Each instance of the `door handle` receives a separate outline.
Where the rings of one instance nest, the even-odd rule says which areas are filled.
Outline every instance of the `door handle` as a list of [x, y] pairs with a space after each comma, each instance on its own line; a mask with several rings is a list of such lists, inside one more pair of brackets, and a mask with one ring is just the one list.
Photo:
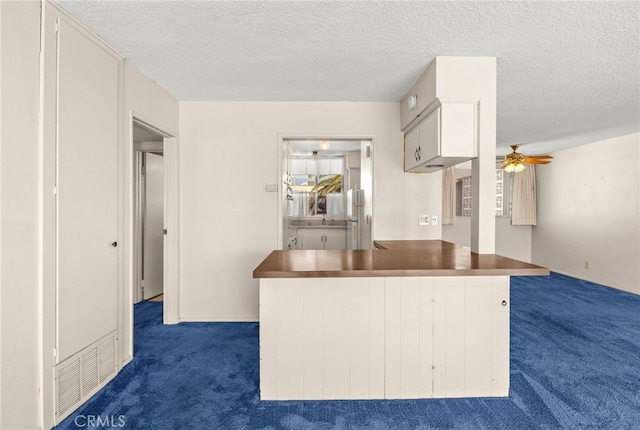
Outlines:
[[111, 244], [113, 247], [117, 247], [118, 244], [117, 241], [112, 242]]

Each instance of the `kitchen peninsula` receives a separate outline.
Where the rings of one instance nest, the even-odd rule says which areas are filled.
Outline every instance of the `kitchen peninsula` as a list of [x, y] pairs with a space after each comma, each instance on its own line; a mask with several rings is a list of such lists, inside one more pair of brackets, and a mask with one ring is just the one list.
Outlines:
[[468, 248], [435, 239], [431, 241], [374, 241], [378, 250], [273, 251], [253, 272], [253, 278], [260, 278], [260, 391], [262, 400], [443, 398], [448, 397], [504, 397], [509, 393], [509, 277], [513, 275], [525, 276], [548, 275], [549, 269], [491, 254], [474, 254]]

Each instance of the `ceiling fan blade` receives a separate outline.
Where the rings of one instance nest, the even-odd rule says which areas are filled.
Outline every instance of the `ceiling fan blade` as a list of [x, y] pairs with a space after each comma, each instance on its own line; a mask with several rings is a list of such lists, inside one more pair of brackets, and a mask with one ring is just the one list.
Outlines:
[[548, 164], [552, 162], [550, 161], [543, 160], [531, 158], [527, 158], [523, 161], [530, 164]]
[[528, 156], [525, 158], [534, 159], [551, 159], [554, 157], [552, 156], [546, 155], [543, 155], [539, 156]]

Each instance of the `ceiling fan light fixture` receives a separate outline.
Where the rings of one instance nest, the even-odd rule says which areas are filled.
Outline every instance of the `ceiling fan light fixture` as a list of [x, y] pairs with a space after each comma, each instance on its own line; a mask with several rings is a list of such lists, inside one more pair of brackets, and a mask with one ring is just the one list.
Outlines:
[[533, 156], [526, 156], [517, 152], [519, 145], [511, 145], [510, 148], [514, 151], [506, 155], [504, 159], [502, 168], [505, 172], [510, 173], [514, 172], [519, 173], [526, 169], [525, 163], [534, 164], [548, 164], [553, 157], [549, 155]]
[[504, 164], [502, 168], [505, 172], [510, 173], [519, 173], [525, 170], [527, 168], [526, 167], [523, 163], [519, 162], [509, 161]]

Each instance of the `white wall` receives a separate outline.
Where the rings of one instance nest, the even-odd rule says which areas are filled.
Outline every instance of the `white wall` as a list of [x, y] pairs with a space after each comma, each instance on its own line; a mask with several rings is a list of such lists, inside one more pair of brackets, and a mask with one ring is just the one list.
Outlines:
[[[143, 74], [134, 66], [129, 61], [125, 60], [124, 65], [124, 106], [125, 112], [154, 126], [174, 136], [178, 136], [179, 124], [179, 105], [178, 100], [156, 83]], [[131, 123], [125, 124], [125, 131], [129, 137]]]
[[180, 311], [182, 320], [256, 320], [258, 316], [258, 282], [252, 278], [252, 271], [277, 245], [277, 216], [278, 194], [265, 192], [265, 184], [277, 184], [281, 187], [277, 165], [279, 136], [312, 135], [333, 137], [346, 136], [373, 137], [374, 176], [373, 239], [440, 239], [441, 227], [418, 227], [419, 213], [441, 214], [441, 174], [408, 174], [403, 172], [403, 138], [400, 129], [398, 103], [306, 102], [180, 102], [181, 235], [181, 284]]
[[496, 217], [496, 240], [495, 244], [496, 248], [495, 254], [530, 263], [531, 262], [532, 242], [532, 231], [537, 227], [527, 226], [511, 225], [511, 217]]
[[[555, 158], [549, 168], [537, 170], [538, 200], [538, 226], [533, 229], [532, 250], [532, 262], [573, 276], [638, 294], [640, 294], [640, 134], [636, 133], [552, 153]], [[589, 270], [584, 267], [585, 261], [589, 261]]]
[[464, 246], [470, 247], [471, 241], [471, 217], [467, 216], [464, 217], [460, 216], [455, 216], [455, 224], [447, 225], [442, 225], [442, 240]]
[[[1, 134], [2, 139], [0, 221], [2, 239], [0, 251], [1, 260], [0, 343], [0, 428], [15, 429], [35, 429], [43, 422], [41, 385], [42, 371], [42, 323], [41, 212], [42, 154], [39, 140], [40, 30], [40, 1], [0, 1], [2, 55], [1, 82], [2, 97]], [[126, 62], [124, 73], [125, 104], [123, 112], [126, 116], [132, 114], [170, 133], [178, 135], [178, 102], [165, 91]], [[130, 357], [131, 330], [122, 332], [120, 357], [125, 361]], [[131, 188], [127, 178], [123, 181], [126, 197], [125, 214], [131, 203]], [[125, 326], [131, 326], [131, 305], [124, 307]], [[124, 119], [124, 134], [130, 136], [130, 123]], [[125, 171], [131, 168], [131, 160], [125, 156]], [[125, 271], [130, 271], [130, 265], [125, 264]]]
[[[531, 262], [532, 230], [532, 226], [512, 226], [510, 217], [495, 217], [495, 254], [526, 262]], [[471, 230], [471, 217], [456, 217], [455, 224], [442, 226], [442, 240], [458, 244], [464, 246], [470, 246]]]
[[2, 299], [0, 303], [1, 328], [0, 339], [0, 400], [1, 408], [0, 429], [36, 429], [41, 419], [39, 390], [41, 377], [40, 347], [41, 343], [40, 290], [40, 225], [39, 210], [41, 175], [39, 168], [40, 156], [38, 111], [39, 99], [39, 46], [40, 4], [36, 1], [13, 2], [1, 1], [1, 99], [1, 161], [0, 198], [1, 272], [0, 285]]

